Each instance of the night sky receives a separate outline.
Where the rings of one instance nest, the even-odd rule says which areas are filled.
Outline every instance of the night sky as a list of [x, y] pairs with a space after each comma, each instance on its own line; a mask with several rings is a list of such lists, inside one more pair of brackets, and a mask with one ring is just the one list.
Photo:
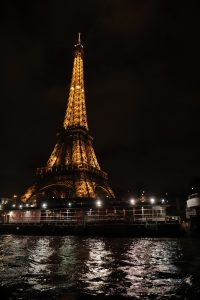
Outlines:
[[111, 185], [117, 191], [134, 190], [143, 185], [147, 190], [156, 193], [168, 192], [179, 193], [189, 191], [190, 183], [200, 176], [200, 127], [199, 123], [200, 103], [200, 84], [199, 10], [188, 1], [101, 0], [97, 1], [31, 1], [1, 1], [0, 20], [1, 45], [0, 49], [1, 63], [1, 141], [0, 196], [9, 196], [16, 192], [21, 193], [34, 182], [35, 167], [45, 166], [56, 141], [56, 134], [62, 124], [66, 107], [73, 62], [73, 46], [76, 41], [78, 31], [82, 32], [82, 40], [84, 47], [84, 62], [86, 102], [90, 132], [94, 138], [94, 146], [97, 157], [102, 169], [108, 173]]

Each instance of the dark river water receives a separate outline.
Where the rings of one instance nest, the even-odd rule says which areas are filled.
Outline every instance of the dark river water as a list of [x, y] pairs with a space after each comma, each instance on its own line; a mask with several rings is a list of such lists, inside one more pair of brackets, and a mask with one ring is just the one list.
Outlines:
[[67, 299], [71, 300], [88, 299], [194, 299], [200, 297], [200, 239], [169, 239], [161, 238], [151, 239], [117, 238], [63, 237], [48, 237], [16, 236], [9, 235], [0, 237], [0, 276], [1, 280], [0, 299]]

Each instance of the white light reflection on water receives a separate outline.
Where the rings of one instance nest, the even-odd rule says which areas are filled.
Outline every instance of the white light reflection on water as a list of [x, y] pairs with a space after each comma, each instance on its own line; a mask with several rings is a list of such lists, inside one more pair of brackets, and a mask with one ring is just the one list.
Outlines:
[[176, 289], [180, 287], [181, 283], [185, 279], [176, 265], [176, 261], [180, 260], [182, 255], [179, 240], [154, 239], [111, 239], [109, 243], [102, 239], [90, 239], [87, 244], [89, 255], [88, 259], [84, 263], [84, 273], [80, 278], [83, 285], [83, 291], [95, 294], [100, 293], [110, 295], [118, 294], [131, 297], [135, 296], [135, 297], [147, 295], [155, 297], [157, 294], [166, 296], [173, 294]]
[[112, 271], [111, 267], [113, 258], [112, 259], [112, 254], [110, 250], [106, 249], [105, 243], [103, 239], [89, 239], [86, 244], [87, 247], [89, 252], [88, 253], [88, 259], [84, 262], [84, 266], [82, 275], [80, 276], [80, 280], [86, 287], [86, 291], [88, 291], [92, 293], [92, 294], [96, 294], [104, 292], [106, 287], [109, 283], [109, 282], [108, 278]]
[[[5, 281], [8, 284], [14, 282], [12, 281], [17, 281], [18, 283], [21, 279], [20, 280], [20, 275], [26, 272], [26, 266], [23, 262], [27, 260], [26, 254], [25, 253], [21, 248], [21, 244], [20, 239], [13, 239], [13, 236], [9, 235], [8, 236], [4, 236], [1, 243], [0, 244], [0, 274], [1, 282], [3, 285]], [[27, 238], [24, 238], [24, 243], [27, 243]]]
[[99, 294], [111, 296], [119, 295], [132, 298], [138, 298], [147, 299], [151, 298], [158, 299], [162, 298], [167, 299], [178, 299], [174, 297], [178, 295], [180, 300], [183, 295], [194, 293], [195, 296], [200, 294], [200, 256], [199, 252], [200, 240], [176, 239], [144, 239], [122, 238], [105, 238], [56, 237], [0, 236], [0, 268], [1, 288], [6, 289], [9, 299], [36, 299], [39, 294], [43, 293], [41, 299], [60, 299], [55, 297], [64, 295], [66, 300], [70, 293], [85, 293], [94, 295]]
[[41, 237], [36, 241], [36, 242], [34, 246], [30, 249], [28, 258], [29, 262], [29, 264], [28, 273], [35, 274], [44, 274], [42, 273], [49, 274], [51, 271], [50, 257], [53, 253], [53, 251], [51, 247], [50, 246], [50, 242], [49, 238]]
[[179, 269], [176, 265], [176, 261], [181, 258], [181, 251], [179, 242], [175, 241], [143, 239], [144, 240], [139, 239], [133, 241], [124, 255], [123, 264], [125, 265], [118, 268], [124, 273], [124, 280], [127, 281], [125, 295], [130, 296], [147, 295], [152, 296], [158, 294], [162, 296], [172, 293], [182, 284], [182, 275]]
[[32, 247], [28, 248], [28, 263], [26, 277], [27, 275], [27, 283], [35, 287], [34, 288], [34, 289], [39, 290], [44, 290], [48, 289], [53, 286], [51, 285], [53, 284], [48, 284], [48, 277], [52, 272], [52, 266], [51, 257], [53, 254], [55, 250], [51, 247], [50, 246], [51, 240], [48, 236], [48, 238], [42, 237], [38, 237], [32, 245]]

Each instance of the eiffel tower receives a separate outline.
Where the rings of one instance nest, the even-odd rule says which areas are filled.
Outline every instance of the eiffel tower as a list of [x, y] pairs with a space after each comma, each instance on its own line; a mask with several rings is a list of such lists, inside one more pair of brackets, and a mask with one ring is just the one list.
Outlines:
[[102, 197], [107, 199], [111, 198], [115, 198], [114, 194], [109, 185], [107, 173], [101, 170], [94, 151], [92, 143], [93, 139], [89, 133], [87, 119], [85, 100], [83, 65], [83, 48], [79, 33], [77, 45], [75, 44], [73, 69], [67, 107], [62, 129], [57, 136], [57, 142], [51, 154], [46, 166], [41, 168], [37, 168], [36, 175], [36, 183], [27, 190], [25, 194], [21, 198], [22, 201], [34, 204], [42, 197], [51, 197], [59, 199], [78, 199], [82, 201], [84, 199], [95, 199]]

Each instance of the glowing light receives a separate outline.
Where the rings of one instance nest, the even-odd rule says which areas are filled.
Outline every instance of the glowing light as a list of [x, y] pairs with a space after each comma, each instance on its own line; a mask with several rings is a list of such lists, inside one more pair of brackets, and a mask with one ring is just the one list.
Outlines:
[[131, 198], [133, 199], [130, 199], [130, 203], [131, 205], [135, 205], [135, 199]]
[[72, 204], [69, 202], [68, 205], [70, 208]]
[[161, 199], [162, 204], [166, 203], [165, 202], [165, 199]]
[[47, 208], [47, 204], [45, 203], [43, 203], [42, 206], [42, 208], [45, 208], [43, 209]]
[[12, 207], [16, 207], [15, 203], [14, 205], [13, 203]]
[[97, 207], [101, 207], [102, 206], [102, 202], [99, 200], [97, 200], [96, 203]]
[[[92, 144], [92, 139], [88, 138], [86, 134], [83, 139], [78, 134], [77, 138], [73, 138], [73, 142], [67, 143], [65, 140], [61, 147], [61, 143], [60, 138], [55, 146], [47, 163], [47, 172], [52, 172], [54, 167], [56, 172], [61, 169], [65, 170], [86, 169], [106, 179], [107, 179], [107, 174], [101, 171]], [[75, 52], [72, 75], [67, 107], [63, 125], [65, 129], [78, 128], [88, 129], [86, 107], [85, 102], [84, 85], [83, 62], [83, 56], [79, 46]], [[74, 184], [75, 190], [74, 197], [81, 198], [89, 198], [87, 197], [95, 198], [96, 192], [95, 190], [96, 186], [89, 176], [84, 176], [79, 179], [77, 178], [74, 183], [72, 181], [68, 176], [70, 193]], [[102, 187], [108, 194], [112, 198], [114, 198], [114, 194], [107, 184], [105, 186], [102, 180], [103, 185]], [[70, 204], [66, 200], [65, 205], [68, 207], [74, 206], [74, 203]], [[41, 175], [45, 173], [41, 168], [41, 172], [37, 172]], [[30, 195], [28, 199], [30, 199], [34, 193], [34, 190]], [[75, 132], [69, 133], [73, 137]], [[37, 189], [37, 185], [35, 185], [35, 192]], [[64, 149], [62, 152], [61, 148]]]
[[151, 198], [150, 201], [151, 204], [154, 204], [155, 203], [155, 199], [153, 198]]
[[23, 207], [23, 205], [20, 204], [19, 207], [21, 210]]
[[17, 195], [15, 194], [14, 193], [13, 198], [17, 198]]
[[27, 207], [30, 205], [27, 203], [26, 206]]

